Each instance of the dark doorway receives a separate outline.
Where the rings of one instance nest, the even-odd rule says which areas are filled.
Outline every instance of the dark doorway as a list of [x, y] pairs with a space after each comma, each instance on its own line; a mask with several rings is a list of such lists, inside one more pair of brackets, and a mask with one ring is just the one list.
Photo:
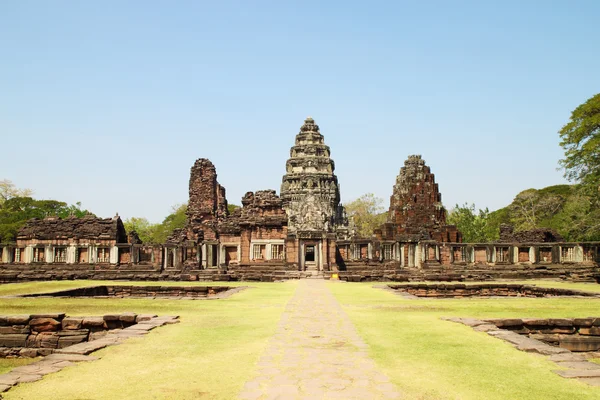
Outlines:
[[307, 245], [306, 248], [305, 257], [305, 261], [308, 262], [315, 262], [315, 246], [313, 245]]

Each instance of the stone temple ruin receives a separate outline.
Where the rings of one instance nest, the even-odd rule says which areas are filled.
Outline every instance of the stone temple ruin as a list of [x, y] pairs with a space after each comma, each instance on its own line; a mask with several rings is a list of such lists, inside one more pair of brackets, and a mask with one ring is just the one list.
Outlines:
[[297, 134], [286, 163], [279, 196], [275, 190], [261, 190], [245, 193], [241, 207], [229, 215], [225, 188], [218, 183], [216, 168], [208, 159], [198, 159], [191, 168], [186, 227], [174, 231], [165, 244], [151, 245], [142, 243], [134, 233], [127, 235], [119, 216], [110, 219], [86, 218], [30, 220], [19, 232], [16, 243], [0, 243], [0, 282], [40, 279], [239, 280], [259, 280], [268, 281], [313, 276], [329, 278], [334, 274], [347, 281], [376, 280], [410, 281], [415, 280], [488, 280], [502, 278], [522, 279], [551, 277], [584, 281], [599, 280], [600, 243], [565, 243], [558, 234], [542, 230], [514, 233], [510, 227], [503, 227], [500, 240], [495, 243], [464, 243], [457, 227], [446, 224], [446, 214], [434, 175], [421, 156], [411, 155], [404, 163], [393, 187], [387, 221], [369, 237], [358, 237], [341, 204], [340, 188], [330, 150], [313, 118], [307, 118]]

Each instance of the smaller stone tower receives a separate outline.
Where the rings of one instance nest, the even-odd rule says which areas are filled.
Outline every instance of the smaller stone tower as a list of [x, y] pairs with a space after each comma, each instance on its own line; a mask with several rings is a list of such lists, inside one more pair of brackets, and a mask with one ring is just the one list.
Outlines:
[[441, 195], [433, 174], [420, 155], [411, 155], [405, 162], [397, 177], [390, 200], [390, 206], [388, 214], [388, 220], [384, 227], [384, 236], [391, 239], [396, 236], [404, 236], [404, 240], [436, 240], [446, 242], [450, 241], [455, 242], [460, 241], [460, 234], [455, 227], [446, 225], [446, 211], [441, 202]]

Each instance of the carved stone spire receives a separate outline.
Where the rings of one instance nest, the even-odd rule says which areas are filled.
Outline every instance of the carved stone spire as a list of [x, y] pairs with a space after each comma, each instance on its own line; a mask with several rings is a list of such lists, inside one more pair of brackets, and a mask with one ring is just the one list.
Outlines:
[[441, 195], [433, 174], [420, 155], [411, 155], [405, 162], [396, 180], [390, 200], [390, 206], [388, 216], [388, 226], [394, 226], [394, 234], [418, 235], [422, 239], [433, 239], [443, 241], [460, 241], [460, 234], [455, 227], [446, 225], [446, 211], [441, 202]]
[[282, 177], [281, 198], [289, 219], [288, 230], [291, 234], [300, 231], [320, 231], [324, 233], [333, 232], [335, 225], [344, 225], [343, 210], [340, 204], [340, 192], [337, 178], [334, 173], [335, 165], [330, 156], [330, 148], [324, 144], [324, 139], [313, 119], [309, 116], [305, 121], [295, 139], [295, 144], [290, 151], [290, 157], [286, 164], [286, 174]]

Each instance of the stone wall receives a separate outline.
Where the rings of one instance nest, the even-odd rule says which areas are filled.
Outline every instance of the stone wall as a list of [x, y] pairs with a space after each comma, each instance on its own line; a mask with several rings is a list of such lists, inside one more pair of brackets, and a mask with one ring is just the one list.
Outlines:
[[419, 297], [438, 298], [486, 297], [490, 296], [513, 297], [544, 297], [567, 296], [595, 297], [600, 298], [600, 294], [576, 290], [553, 288], [547, 288], [530, 285], [514, 284], [504, 284], [412, 284], [388, 285], [391, 289]]
[[117, 285], [113, 286], [107, 285], [73, 289], [47, 293], [22, 295], [22, 297], [96, 297], [100, 296], [105, 297], [182, 297], [193, 298], [214, 296], [220, 293], [228, 291], [233, 288], [226, 286], [133, 286]]
[[153, 316], [149, 315], [138, 315], [134, 313], [112, 314], [93, 317], [67, 317], [63, 312], [54, 314], [18, 315], [0, 315], [0, 357], [9, 357], [13, 356], [32, 357], [51, 354], [57, 349], [61, 349], [76, 344], [94, 340], [104, 337], [108, 331], [116, 329], [123, 329], [142, 321], [150, 320]]
[[590, 317], [591, 318], [540, 319], [536, 318], [510, 319], [489, 319], [484, 321], [494, 324], [499, 328], [512, 331], [546, 343], [552, 345], [567, 349], [574, 352], [600, 351], [600, 318]]

